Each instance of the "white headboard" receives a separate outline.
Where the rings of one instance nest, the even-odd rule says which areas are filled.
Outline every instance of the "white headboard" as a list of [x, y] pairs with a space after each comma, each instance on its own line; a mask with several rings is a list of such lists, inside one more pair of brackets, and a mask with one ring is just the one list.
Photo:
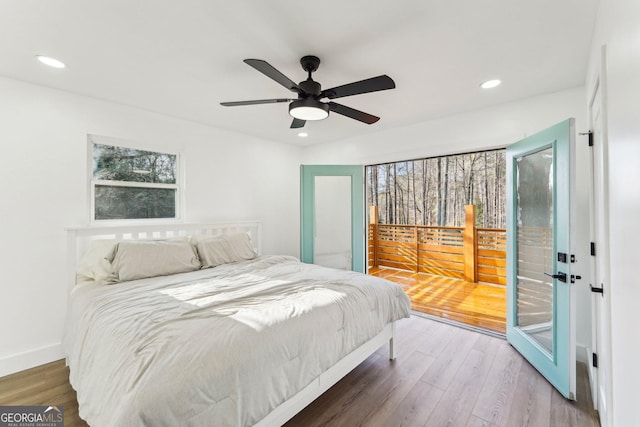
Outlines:
[[68, 276], [70, 285], [74, 286], [76, 282], [76, 272], [78, 263], [88, 248], [89, 244], [92, 240], [106, 239], [130, 240], [159, 239], [176, 237], [199, 236], [209, 235], [213, 236], [244, 232], [250, 235], [252, 243], [258, 254], [262, 254], [261, 227], [261, 221], [250, 221], [188, 224], [190, 223], [183, 223], [168, 224], [164, 223], [139, 225], [68, 228]]

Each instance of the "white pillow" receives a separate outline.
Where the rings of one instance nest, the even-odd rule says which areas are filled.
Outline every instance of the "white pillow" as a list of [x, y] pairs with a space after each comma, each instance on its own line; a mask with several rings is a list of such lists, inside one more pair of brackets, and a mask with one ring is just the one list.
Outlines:
[[114, 239], [99, 239], [91, 241], [87, 250], [78, 264], [76, 271], [76, 282], [79, 283], [83, 282], [110, 283], [117, 281], [117, 276], [113, 270], [111, 263], [104, 258], [113, 250], [113, 248], [118, 241]]
[[208, 268], [217, 266], [223, 264], [256, 258], [256, 254], [252, 248], [249, 235], [245, 233], [236, 233], [238, 234], [224, 235], [220, 236], [200, 237], [196, 239], [195, 244], [198, 254], [202, 263], [202, 268]]
[[202, 268], [206, 268], [215, 267], [219, 265], [233, 262], [233, 259], [231, 258], [229, 244], [223, 236], [217, 236], [213, 237], [197, 238], [195, 245], [198, 254], [202, 264]]
[[197, 270], [201, 265], [195, 250], [189, 241], [182, 239], [174, 239], [170, 240], [129, 240], [121, 241], [114, 246], [112, 252], [106, 257], [111, 263], [119, 281], [126, 281], [150, 277], [167, 275]]
[[251, 244], [250, 236], [246, 233], [238, 233], [224, 236], [229, 244], [229, 250], [231, 257], [234, 261], [247, 260], [255, 258], [257, 255], [254, 250]]

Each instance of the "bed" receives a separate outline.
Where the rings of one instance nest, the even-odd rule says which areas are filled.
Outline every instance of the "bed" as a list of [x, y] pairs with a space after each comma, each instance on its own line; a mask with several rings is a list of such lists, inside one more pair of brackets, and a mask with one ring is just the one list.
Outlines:
[[249, 221], [232, 223], [153, 225], [134, 227], [77, 228], [69, 230], [69, 279], [72, 284], [63, 341], [71, 384], [77, 393], [80, 416], [93, 426], [161, 426], [165, 425], [280, 426], [387, 342], [390, 360], [396, 357], [393, 346], [395, 322], [410, 315], [410, 301], [400, 286], [379, 278], [306, 264], [291, 256], [261, 255], [260, 221]]

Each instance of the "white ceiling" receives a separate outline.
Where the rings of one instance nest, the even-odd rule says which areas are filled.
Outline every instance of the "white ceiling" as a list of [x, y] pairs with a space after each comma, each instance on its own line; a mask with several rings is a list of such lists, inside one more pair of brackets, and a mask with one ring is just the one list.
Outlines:
[[[141, 108], [263, 138], [302, 145], [333, 141], [528, 97], [583, 85], [598, 0], [418, 0], [392, 1], [351, 0], [295, 1], [279, 0], [2, 0], [0, 7], [0, 75]], [[386, 73], [396, 81], [396, 89], [339, 99], [340, 103], [382, 117], [378, 123], [369, 126], [334, 113], [324, 121], [307, 123], [308, 139], [298, 138], [298, 130], [288, 129], [291, 122], [286, 103], [222, 108], [218, 102], [270, 98], [289, 98], [295, 95], [241, 61], [246, 58], [264, 59], [296, 82], [307, 78], [298, 60], [309, 53], [320, 57], [322, 62], [314, 77], [325, 89]], [[44, 66], [33, 58], [37, 53], [64, 60], [68, 67], [62, 71]], [[503, 85], [490, 91], [479, 89], [479, 83], [491, 78], [503, 79]]]

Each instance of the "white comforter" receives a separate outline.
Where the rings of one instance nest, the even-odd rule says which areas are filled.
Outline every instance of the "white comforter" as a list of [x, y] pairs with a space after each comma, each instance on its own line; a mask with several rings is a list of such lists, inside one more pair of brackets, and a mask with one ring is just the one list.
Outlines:
[[283, 256], [264, 256], [253, 260], [195, 272], [109, 285], [85, 285], [76, 288], [71, 296], [64, 340], [71, 383], [77, 392], [80, 415], [93, 426], [245, 426], [254, 424], [350, 352], [374, 336], [389, 322], [410, 316], [410, 301], [400, 286], [379, 278], [300, 263], [296, 258]]

